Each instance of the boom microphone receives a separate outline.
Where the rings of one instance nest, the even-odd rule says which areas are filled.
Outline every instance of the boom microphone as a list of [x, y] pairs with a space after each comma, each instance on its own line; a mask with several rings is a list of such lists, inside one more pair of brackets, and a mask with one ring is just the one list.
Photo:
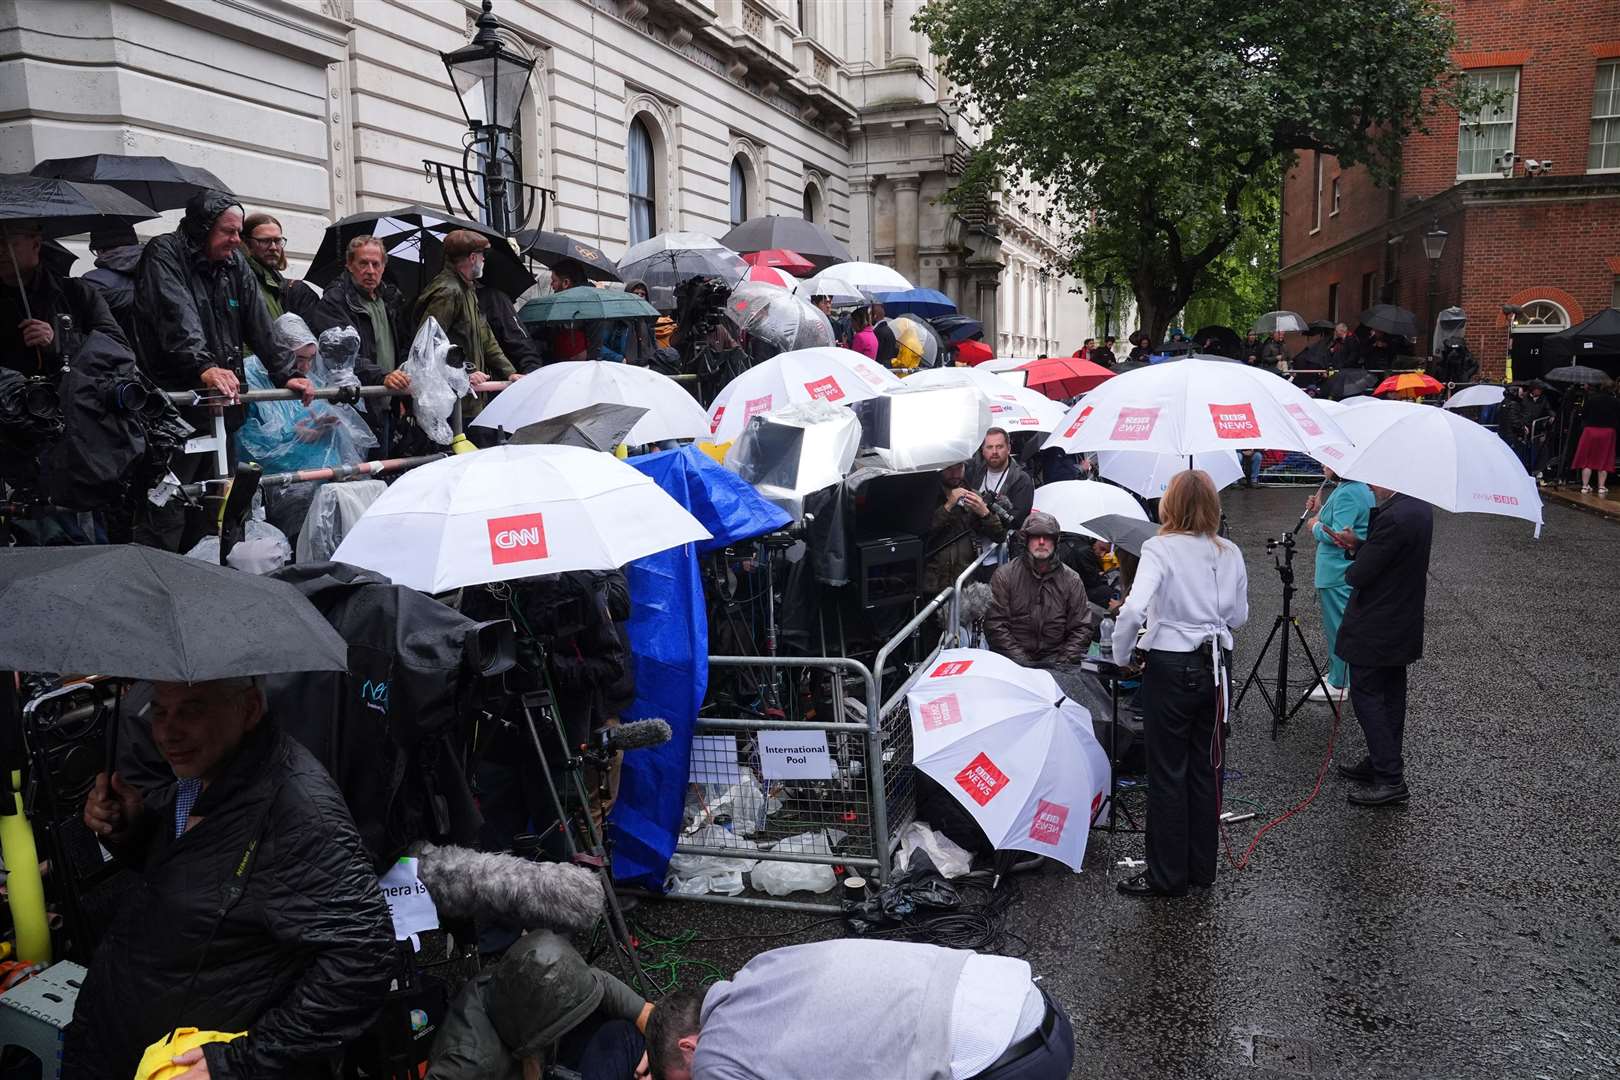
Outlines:
[[616, 726], [602, 729], [595, 737], [593, 750], [606, 754], [656, 746], [669, 742], [673, 737], [673, 732], [668, 722], [662, 719], [653, 718], [626, 722]]
[[428, 890], [441, 915], [455, 919], [549, 927], [564, 932], [577, 932], [591, 928], [604, 910], [604, 892], [597, 875], [586, 868], [560, 863], [536, 862], [511, 854], [481, 852], [458, 846], [440, 847], [424, 843], [417, 850], [419, 878]]

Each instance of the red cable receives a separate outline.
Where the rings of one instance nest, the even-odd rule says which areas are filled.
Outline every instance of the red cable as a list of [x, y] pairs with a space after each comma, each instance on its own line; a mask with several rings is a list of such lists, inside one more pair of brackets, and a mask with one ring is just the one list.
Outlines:
[[1253, 853], [1263, 837], [1272, 829], [1308, 807], [1318, 795], [1331, 762], [1342, 715], [1340, 702], [1336, 700], [1332, 702], [1333, 723], [1326, 753], [1310, 794], [1302, 801], [1260, 828], [1252, 839], [1241, 859], [1234, 858], [1224, 825], [1221, 829], [1222, 841], [1229, 862], [1234, 869], [1241, 870], [1246, 868]]

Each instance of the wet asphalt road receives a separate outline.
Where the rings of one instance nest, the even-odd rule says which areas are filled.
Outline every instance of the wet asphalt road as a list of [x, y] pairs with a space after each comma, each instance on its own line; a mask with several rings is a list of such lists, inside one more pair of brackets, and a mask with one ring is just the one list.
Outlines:
[[[1620, 678], [1614, 663], [1620, 620], [1620, 524], [1550, 504], [1543, 540], [1520, 520], [1438, 514], [1427, 607], [1426, 657], [1412, 672], [1405, 751], [1412, 799], [1406, 806], [1366, 811], [1345, 802], [1346, 781], [1328, 774], [1314, 803], [1267, 833], [1242, 871], [1224, 860], [1217, 886], [1202, 900], [1135, 900], [1116, 894], [1117, 859], [1141, 855], [1140, 837], [1094, 833], [1082, 875], [1055, 868], [1021, 878], [1024, 898], [1011, 910], [1007, 926], [1026, 940], [1032, 968], [1074, 1021], [1078, 1078], [1233, 1078], [1307, 1076], [1339, 1080], [1620, 1077]], [[1334, 727], [1327, 706], [1308, 705], [1273, 743], [1262, 703], [1251, 693], [1228, 748], [1230, 808], [1261, 810], [1257, 819], [1227, 829], [1231, 855], [1241, 858], [1260, 826], [1311, 794]], [[1232, 536], [1248, 555], [1252, 615], [1238, 639], [1238, 674], [1246, 674], [1280, 607], [1282, 589], [1263, 540], [1292, 526], [1306, 492], [1286, 489], [1226, 493]], [[793, 930], [814, 917], [707, 904], [646, 904], [647, 920], [728, 940], [693, 944], [687, 952], [730, 972], [760, 949], [786, 943], [737, 937]], [[1296, 612], [1313, 649], [1321, 639], [1308, 540], [1301, 546]], [[1334, 758], [1355, 761], [1365, 747], [1347, 707]]]

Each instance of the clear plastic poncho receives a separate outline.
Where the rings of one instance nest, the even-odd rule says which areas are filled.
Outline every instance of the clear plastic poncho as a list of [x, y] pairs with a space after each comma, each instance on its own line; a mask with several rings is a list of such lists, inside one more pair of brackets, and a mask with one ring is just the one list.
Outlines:
[[453, 432], [448, 421], [457, 400], [471, 393], [470, 379], [464, 368], [451, 366], [445, 362], [451, 347], [449, 339], [436, 320], [430, 316], [424, 320], [411, 345], [408, 359], [400, 368], [410, 379], [414, 418], [419, 428], [436, 443], [447, 446], [452, 440]]
[[[256, 402], [249, 406], [247, 420], [235, 436], [242, 459], [257, 462], [269, 473], [354, 464], [364, 459], [366, 452], [378, 445], [375, 435], [353, 407], [316, 400], [307, 407], [297, 401]], [[289, 354], [304, 346], [318, 344], [301, 317], [287, 313], [273, 323], [273, 341]], [[274, 389], [263, 362], [255, 355], [243, 360], [249, 390]], [[308, 376], [317, 389], [331, 386], [313, 369]], [[321, 367], [318, 355], [314, 367]]]

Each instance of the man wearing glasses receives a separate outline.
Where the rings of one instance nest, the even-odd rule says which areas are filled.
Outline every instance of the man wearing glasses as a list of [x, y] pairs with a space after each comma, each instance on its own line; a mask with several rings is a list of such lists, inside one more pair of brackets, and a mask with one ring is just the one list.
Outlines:
[[279, 221], [267, 213], [257, 212], [245, 218], [243, 229], [244, 250], [273, 320], [288, 312], [305, 317], [320, 299], [310, 287], [301, 281], [289, 282], [282, 276], [287, 267], [286, 242]]

